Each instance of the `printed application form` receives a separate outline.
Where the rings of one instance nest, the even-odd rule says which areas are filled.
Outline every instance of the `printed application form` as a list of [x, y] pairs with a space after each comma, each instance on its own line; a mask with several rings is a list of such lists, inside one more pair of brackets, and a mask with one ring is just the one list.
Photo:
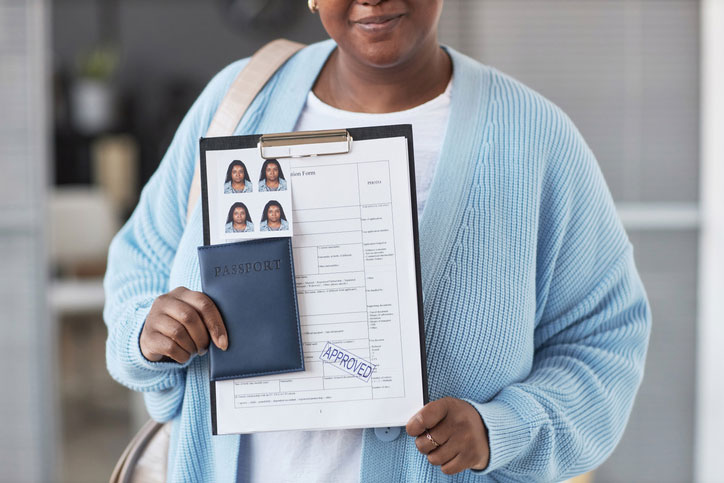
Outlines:
[[[418, 279], [416, 267], [408, 140], [401, 136], [354, 141], [349, 154], [291, 158], [288, 178], [291, 182], [294, 264], [305, 366], [304, 372], [214, 382], [216, 434], [246, 433], [259, 431], [356, 428], [403, 425], [426, 402], [420, 325]], [[210, 244], [226, 242], [224, 234], [211, 232]]]

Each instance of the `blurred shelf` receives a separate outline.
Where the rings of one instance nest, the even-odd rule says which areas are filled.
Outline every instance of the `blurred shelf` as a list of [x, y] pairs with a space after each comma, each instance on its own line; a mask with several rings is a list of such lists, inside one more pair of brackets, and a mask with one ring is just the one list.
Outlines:
[[4, 206], [0, 206], [0, 233], [38, 233], [39, 229], [38, 224], [38, 211], [35, 206], [29, 208], [21, 205], [8, 205]]
[[56, 279], [51, 281], [49, 291], [49, 306], [52, 311], [57, 314], [70, 314], [94, 312], [102, 312], [105, 300], [103, 286], [103, 279], [99, 277], [98, 278], [80, 279]]
[[701, 224], [700, 209], [698, 203], [690, 202], [681, 202], [677, 203], [667, 202], [653, 202], [649, 203], [617, 203], [616, 208], [625, 228], [632, 230], [695, 230], [700, 228]]

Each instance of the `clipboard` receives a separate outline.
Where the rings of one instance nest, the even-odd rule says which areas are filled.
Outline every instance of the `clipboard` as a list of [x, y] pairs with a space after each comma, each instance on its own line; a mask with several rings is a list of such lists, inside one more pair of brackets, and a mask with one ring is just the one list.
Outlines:
[[[256, 232], [243, 234], [221, 232], [219, 220], [233, 200], [257, 208], [266, 198], [284, 196], [282, 192], [262, 193], [264, 173], [257, 166], [272, 160], [281, 168], [294, 201], [286, 210], [293, 241], [297, 288], [304, 339], [305, 371], [292, 376], [251, 378], [240, 381], [210, 381], [211, 418], [213, 435], [283, 430], [303, 430], [401, 426], [429, 400], [428, 395], [412, 128], [410, 124], [333, 130], [205, 138], [200, 139], [201, 184], [204, 246], [278, 234]], [[244, 173], [253, 182], [250, 192], [228, 192], [231, 162], [244, 157]], [[350, 308], [327, 314], [319, 307]], [[254, 221], [259, 219], [253, 207], [246, 212]], [[222, 195], [222, 178], [228, 189]], [[315, 256], [319, 273], [313, 273]], [[394, 365], [398, 355], [401, 372]], [[254, 193], [263, 200], [253, 202]], [[329, 201], [339, 199], [339, 207]], [[397, 284], [392, 290], [390, 279]]]

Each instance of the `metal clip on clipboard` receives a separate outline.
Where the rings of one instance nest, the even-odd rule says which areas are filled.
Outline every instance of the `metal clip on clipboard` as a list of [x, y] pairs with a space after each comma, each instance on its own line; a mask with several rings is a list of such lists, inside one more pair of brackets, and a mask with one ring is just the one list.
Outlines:
[[337, 130], [328, 130], [270, 134], [261, 135], [258, 145], [262, 159], [271, 159], [305, 157], [324, 155], [343, 154], [349, 153], [351, 149], [352, 138], [347, 130], [341, 129]]

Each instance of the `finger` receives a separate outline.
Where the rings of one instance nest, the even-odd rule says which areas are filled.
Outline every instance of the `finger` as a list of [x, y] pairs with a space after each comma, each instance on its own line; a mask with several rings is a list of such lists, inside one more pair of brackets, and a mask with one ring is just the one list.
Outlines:
[[427, 458], [430, 464], [437, 466], [443, 465], [449, 462], [454, 458], [460, 453], [460, 448], [452, 444], [448, 443], [441, 446], [428, 454]]
[[447, 397], [439, 400], [431, 402], [426, 405], [407, 422], [406, 429], [407, 433], [411, 436], [418, 436], [423, 433], [426, 429], [435, 427], [447, 414]]
[[[207, 332], [206, 326], [195, 308], [184, 301], [174, 297], [171, 303], [167, 304], [164, 308], [164, 313], [172, 319], [183, 326], [189, 335], [194, 334], [202, 339], [199, 343], [203, 348], [203, 336], [197, 335], [201, 332]], [[193, 337], [191, 337], [194, 343], [194, 347], [191, 352], [195, 352], [200, 349]], [[163, 332], [167, 335], [172, 336], [167, 332]]]
[[228, 336], [221, 316], [214, 302], [207, 296], [200, 292], [187, 290], [179, 293], [179, 298], [190, 305], [195, 308], [217, 347], [223, 350], [228, 349]]
[[427, 439], [425, 433], [415, 438], [415, 444], [418, 450], [421, 454], [426, 455], [435, 449], [435, 445]]
[[156, 331], [166, 337], [171, 339], [187, 352], [190, 354], [197, 352], [197, 347], [183, 324], [171, 317], [165, 314], [161, 314], [157, 316]]
[[[415, 439], [415, 443], [417, 448], [420, 453], [424, 454], [428, 454], [443, 446], [448, 441], [448, 437], [442, 437], [437, 430], [438, 426], [432, 430], [428, 430], [426, 434], [425, 432]], [[428, 432], [435, 443], [433, 443], [427, 436]]]
[[149, 344], [150, 350], [159, 355], [168, 357], [179, 363], [184, 363], [189, 360], [191, 354], [184, 350], [184, 349], [171, 339], [158, 332], [157, 332]]
[[[183, 324], [193, 342], [195, 347], [195, 351], [202, 355], [206, 352], [210, 341], [210, 340], [208, 331], [200, 316], [196, 317], [191, 316], [188, 320], [184, 317], [179, 322]], [[198, 313], [195, 308], [189, 306], [197, 315]], [[180, 301], [176, 301], [179, 303], [186, 304], [186, 302]]]
[[459, 454], [451, 460], [441, 466], [442, 472], [448, 475], [452, 475], [460, 472], [468, 468], [467, 467], [464, 462], [464, 458]]
[[[452, 421], [450, 412], [448, 415], [433, 428], [428, 429], [428, 431], [435, 441], [441, 446], [447, 443], [459, 428], [456, 428]], [[424, 431], [420, 437], [425, 437]]]

